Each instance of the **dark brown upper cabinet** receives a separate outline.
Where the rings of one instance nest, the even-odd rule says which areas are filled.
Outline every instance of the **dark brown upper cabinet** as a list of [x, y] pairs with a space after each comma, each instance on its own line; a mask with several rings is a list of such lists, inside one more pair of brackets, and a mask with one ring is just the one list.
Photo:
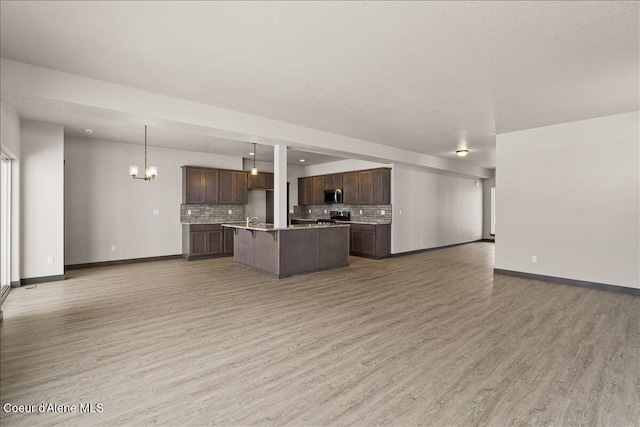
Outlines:
[[325, 182], [324, 176], [318, 176], [312, 177], [313, 199], [313, 205], [319, 205], [324, 204], [324, 200]]
[[312, 180], [310, 177], [298, 178], [298, 205], [302, 206], [309, 205], [313, 205], [313, 191]]
[[274, 189], [274, 173], [269, 173], [260, 172], [256, 175], [248, 174], [248, 187], [250, 190], [257, 189]]
[[325, 190], [331, 190], [342, 189], [343, 185], [343, 174], [341, 173], [338, 173], [334, 174], [326, 175], [324, 176], [325, 184]]
[[247, 172], [214, 169], [210, 168], [187, 166], [183, 166], [183, 192], [182, 203], [187, 204], [247, 204]]
[[302, 206], [307, 205], [319, 205], [324, 204], [324, 190], [343, 189], [343, 204], [390, 204], [390, 190], [391, 184], [390, 169], [386, 168], [375, 169], [317, 176], [311, 177], [299, 178], [298, 199], [298, 204]]
[[183, 167], [183, 198], [182, 202], [186, 204], [214, 204], [218, 203], [219, 183], [219, 171], [214, 169], [189, 167]]
[[219, 201], [220, 204], [247, 204], [247, 173], [235, 171], [219, 170], [219, 177], [220, 182]]
[[358, 172], [343, 173], [343, 202], [346, 204], [358, 204], [358, 194], [359, 190], [358, 181]]
[[390, 204], [390, 169], [383, 168], [363, 171], [358, 171], [358, 204]]

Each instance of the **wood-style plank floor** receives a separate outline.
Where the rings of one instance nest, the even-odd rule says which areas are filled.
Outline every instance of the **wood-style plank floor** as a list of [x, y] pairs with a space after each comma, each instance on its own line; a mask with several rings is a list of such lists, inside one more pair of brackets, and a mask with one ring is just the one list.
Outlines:
[[494, 246], [488, 242], [473, 244], [379, 261], [353, 257], [348, 268], [278, 280], [233, 264], [232, 258], [195, 261], [174, 260], [69, 271], [66, 280], [13, 290], [3, 305], [4, 321], [0, 327], [1, 348], [0, 391], [2, 404], [56, 404], [102, 403], [103, 413], [0, 414], [2, 426], [21, 425], [332, 425], [451, 426], [474, 425], [584, 425], [623, 426], [640, 425], [640, 297], [503, 276], [493, 276]]

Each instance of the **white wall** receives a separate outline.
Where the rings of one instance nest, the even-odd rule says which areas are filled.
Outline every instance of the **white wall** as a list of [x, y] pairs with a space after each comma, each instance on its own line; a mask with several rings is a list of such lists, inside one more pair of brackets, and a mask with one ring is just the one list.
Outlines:
[[[632, 112], [499, 135], [497, 139], [496, 234], [496, 268], [636, 288], [640, 288], [640, 112]], [[533, 255], [537, 256], [537, 264], [530, 261]]]
[[392, 236], [392, 253], [399, 253], [431, 248], [478, 240], [482, 235], [482, 200], [483, 190], [478, 180], [434, 173], [395, 164], [392, 171], [392, 199], [393, 211]]
[[[21, 279], [61, 275], [64, 274], [64, 130], [62, 125], [30, 121], [21, 121], [20, 165], [21, 205], [22, 218], [21, 225]], [[47, 264], [48, 257], [53, 257], [53, 264]]]
[[15, 282], [20, 281], [20, 182], [20, 147], [21, 143], [20, 126], [20, 119], [11, 105], [2, 103], [0, 106], [0, 126], [2, 150], [12, 159], [11, 164], [11, 233], [10, 241], [11, 251], [10, 281]]
[[[158, 175], [153, 181], [133, 180], [128, 173], [130, 165], [137, 165], [143, 170], [144, 146], [68, 137], [65, 141], [65, 184], [66, 200], [65, 237], [66, 265], [178, 254], [182, 253], [181, 240], [180, 206], [182, 198], [182, 177], [181, 166], [188, 165], [242, 170], [242, 158], [187, 151], [149, 147], [149, 164], [158, 167]], [[111, 245], [116, 245], [116, 252], [111, 251]], [[154, 210], [159, 210], [159, 215], [154, 215]]]
[[493, 236], [491, 236], [491, 188], [495, 186], [495, 178], [482, 180], [483, 188], [483, 238], [493, 240], [496, 238]]

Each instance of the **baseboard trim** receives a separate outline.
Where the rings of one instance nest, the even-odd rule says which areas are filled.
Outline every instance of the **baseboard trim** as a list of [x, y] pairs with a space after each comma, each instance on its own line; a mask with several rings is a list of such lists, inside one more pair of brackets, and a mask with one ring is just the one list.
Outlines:
[[484, 239], [480, 239], [480, 241], [485, 242], [495, 243], [495, 239], [483, 238]]
[[0, 288], [0, 307], [10, 292], [11, 290], [11, 286], [2, 286], [4, 287]]
[[151, 257], [137, 258], [117, 260], [98, 262], [78, 264], [65, 265], [65, 270], [72, 270], [77, 269], [98, 267], [120, 265], [147, 262], [159, 261], [175, 259], [181, 259], [183, 255], [179, 254], [180, 255], [172, 255]]
[[389, 257], [397, 257], [410, 255], [444, 249], [475, 243], [485, 241], [482, 239], [465, 242], [448, 245], [430, 248], [420, 249], [412, 251], [397, 253], [392, 253]]
[[523, 278], [543, 281], [592, 289], [600, 290], [633, 295], [640, 296], [640, 289], [614, 285], [564, 278], [552, 276], [541, 275], [523, 272], [494, 268], [494, 274], [498, 274]]
[[46, 276], [31, 278], [22, 278], [20, 282], [21, 282], [21, 286], [55, 281], [61, 281], [65, 279], [65, 275], [63, 273], [62, 275], [58, 275]]
[[19, 280], [11, 282], [10, 286], [13, 288], [19, 288], [21, 285], [21, 280]]

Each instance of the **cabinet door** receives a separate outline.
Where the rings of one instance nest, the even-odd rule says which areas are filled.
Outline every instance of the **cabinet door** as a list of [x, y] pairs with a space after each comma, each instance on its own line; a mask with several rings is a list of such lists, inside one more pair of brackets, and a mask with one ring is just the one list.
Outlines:
[[351, 225], [351, 236], [350, 253], [357, 255], [358, 254], [362, 255], [375, 256], [376, 252], [376, 247], [375, 242], [376, 238], [375, 229], [372, 230], [355, 225]]
[[325, 190], [330, 190], [341, 189], [343, 186], [343, 175], [342, 173], [339, 173], [335, 174], [325, 175]]
[[219, 203], [224, 204], [247, 204], [247, 175], [245, 172], [225, 171], [219, 171], [219, 178], [220, 182], [219, 189]]
[[190, 232], [190, 255], [202, 255], [206, 254], [207, 247], [206, 242], [206, 236], [207, 232], [201, 231], [196, 232]]
[[313, 204], [313, 195], [312, 178], [307, 177], [305, 178], [298, 178], [298, 205], [302, 206], [309, 205]]
[[372, 204], [372, 171], [362, 171], [358, 173], [358, 182], [359, 190], [358, 194], [359, 204]]
[[223, 254], [223, 233], [222, 226], [218, 229], [207, 231], [207, 246], [206, 250], [207, 254]]
[[371, 204], [390, 204], [390, 169], [378, 169], [371, 171]]
[[214, 204], [218, 203], [218, 185], [219, 175], [218, 171], [214, 170], [203, 170], [203, 202], [206, 204]]
[[230, 228], [224, 228], [224, 253], [226, 254], [233, 253], [234, 245], [234, 230]]
[[253, 175], [249, 174], [248, 177], [248, 188], [251, 189], [261, 189], [265, 188], [265, 175], [260, 173], [257, 174], [259, 175]]
[[200, 203], [204, 203], [204, 174], [202, 169], [185, 168], [183, 176], [185, 181], [183, 190], [184, 194], [183, 200], [185, 204]]
[[358, 194], [359, 190], [358, 183], [358, 172], [343, 173], [343, 202], [346, 204], [359, 204]]
[[241, 204], [247, 204], [247, 174], [243, 172], [233, 172], [233, 192], [232, 203]]
[[324, 204], [324, 199], [325, 181], [324, 176], [317, 176], [312, 178], [313, 198], [313, 205], [319, 205]]
[[274, 189], [274, 174], [268, 173], [266, 173], [265, 176], [265, 188], [268, 189]]
[[219, 176], [219, 202], [222, 204], [229, 204], [233, 203], [233, 176], [232, 172], [228, 171], [220, 171]]

